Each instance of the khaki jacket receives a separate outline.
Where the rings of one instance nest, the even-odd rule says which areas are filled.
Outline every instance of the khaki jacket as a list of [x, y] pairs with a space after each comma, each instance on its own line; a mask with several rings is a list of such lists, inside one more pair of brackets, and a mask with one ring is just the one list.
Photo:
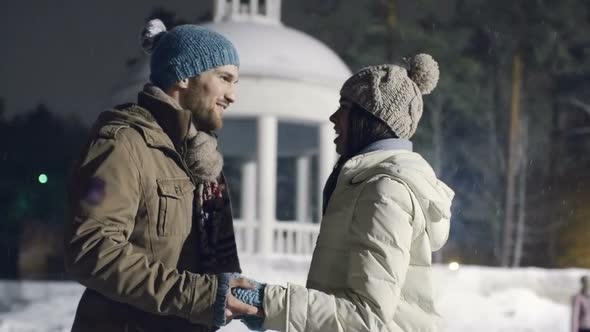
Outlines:
[[[65, 252], [66, 269], [71, 277], [87, 287], [78, 306], [73, 331], [210, 331], [213, 319], [213, 306], [217, 289], [216, 276], [197, 273], [198, 251], [192, 223], [194, 195], [200, 195], [198, 183], [191, 176], [180, 152], [191, 121], [190, 112], [175, 108], [165, 100], [143, 93], [140, 97], [139, 105], [129, 104], [101, 114], [93, 130], [91, 138], [71, 176], [68, 194]], [[230, 271], [240, 271], [236, 255], [234, 264], [225, 268]]]
[[289, 332], [318, 331], [361, 332], [391, 331], [424, 332], [436, 331], [438, 318], [434, 303], [430, 272], [432, 251], [440, 249], [446, 241], [449, 233], [451, 201], [454, 195], [451, 189], [437, 179], [432, 169], [419, 154], [402, 150], [382, 150], [362, 154], [347, 161], [343, 167], [321, 224], [320, 234], [313, 255], [306, 288], [291, 284], [286, 287], [268, 285], [265, 290], [264, 307], [266, 315], [264, 326], [270, 329]]

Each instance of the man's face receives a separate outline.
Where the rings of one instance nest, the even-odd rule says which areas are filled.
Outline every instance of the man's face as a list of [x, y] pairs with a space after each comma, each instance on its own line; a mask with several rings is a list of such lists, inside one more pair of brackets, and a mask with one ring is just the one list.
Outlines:
[[194, 124], [198, 130], [211, 131], [221, 129], [223, 125], [223, 114], [226, 110], [235, 100], [235, 86], [238, 80], [238, 67], [234, 65], [226, 65], [206, 71], [194, 78], [189, 79], [187, 88], [182, 90], [179, 97], [179, 103], [183, 108], [191, 111]]
[[336, 150], [338, 154], [343, 155], [347, 154], [348, 138], [349, 118], [350, 110], [353, 104], [349, 101], [341, 98], [340, 102], [340, 106], [337, 111], [332, 114], [329, 119], [334, 125], [334, 129], [337, 136], [334, 141], [336, 145]]

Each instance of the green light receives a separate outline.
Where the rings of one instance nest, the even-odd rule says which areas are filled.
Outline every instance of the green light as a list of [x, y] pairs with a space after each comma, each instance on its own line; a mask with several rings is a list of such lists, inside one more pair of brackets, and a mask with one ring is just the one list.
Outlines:
[[44, 174], [40, 174], [38, 178], [39, 183], [44, 184], [46, 184], [48, 180], [48, 179], [47, 175]]

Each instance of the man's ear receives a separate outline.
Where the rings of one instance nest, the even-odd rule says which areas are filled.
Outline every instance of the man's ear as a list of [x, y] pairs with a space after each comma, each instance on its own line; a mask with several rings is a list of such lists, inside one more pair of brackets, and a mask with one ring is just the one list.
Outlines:
[[185, 89], [188, 88], [189, 83], [189, 79], [187, 78], [185, 78], [177, 82], [176, 83], [175, 85], [179, 88], [181, 89]]

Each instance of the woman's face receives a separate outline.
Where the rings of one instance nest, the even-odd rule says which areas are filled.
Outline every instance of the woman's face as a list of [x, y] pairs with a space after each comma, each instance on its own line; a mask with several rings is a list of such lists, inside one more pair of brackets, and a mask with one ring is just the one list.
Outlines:
[[344, 155], [347, 153], [346, 149], [348, 145], [348, 141], [349, 115], [353, 104], [349, 101], [341, 98], [340, 103], [340, 107], [331, 115], [329, 119], [334, 125], [334, 129], [337, 136], [334, 140], [334, 142], [336, 145], [336, 150], [339, 155]]

